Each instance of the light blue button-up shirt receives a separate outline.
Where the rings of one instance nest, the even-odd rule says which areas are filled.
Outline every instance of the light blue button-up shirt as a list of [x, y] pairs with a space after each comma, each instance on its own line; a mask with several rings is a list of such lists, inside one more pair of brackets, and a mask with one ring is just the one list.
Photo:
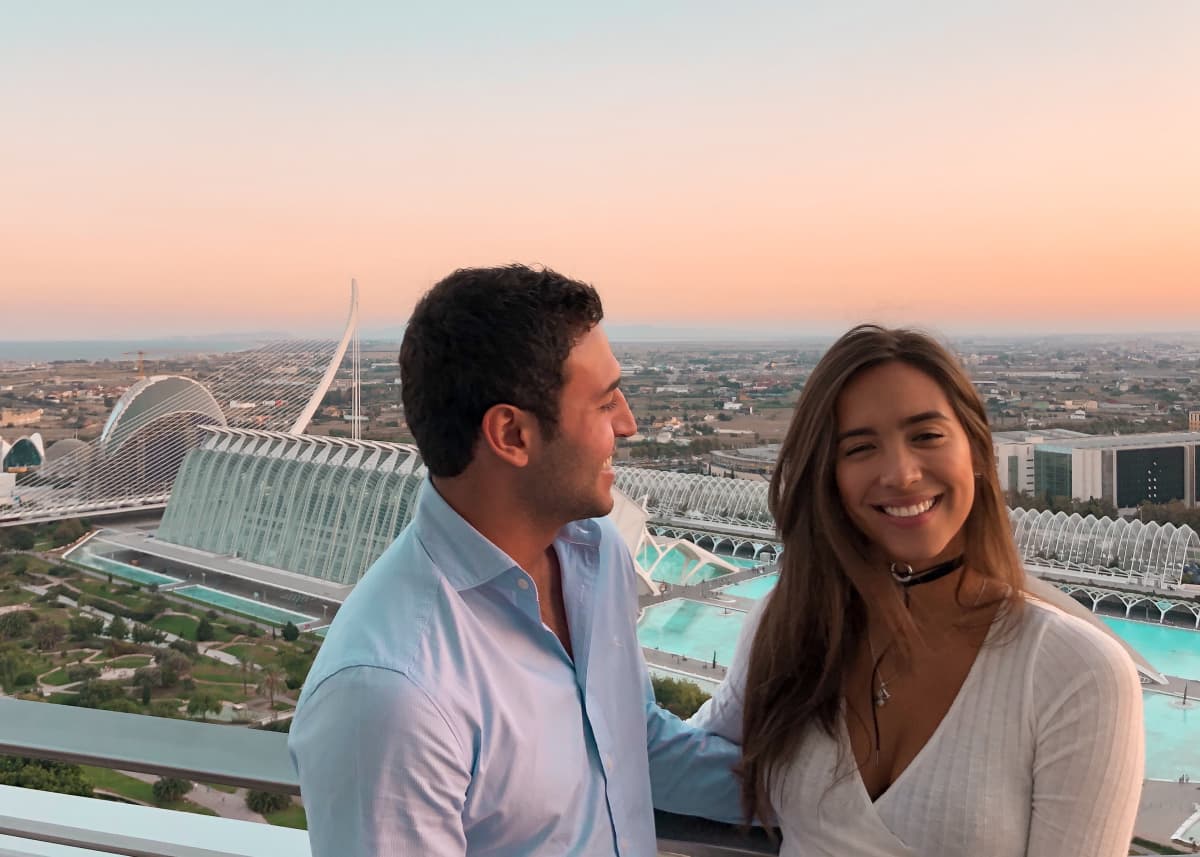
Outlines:
[[535, 583], [513, 560], [469, 525], [425, 482], [412, 523], [366, 574], [341, 608], [306, 682], [288, 742], [300, 778], [314, 857], [394, 855], [486, 855], [493, 857], [596, 855], [651, 857], [657, 853], [652, 808], [731, 821], [740, 820], [738, 783], [731, 770], [740, 755], [736, 746], [688, 726], [656, 705], [636, 634], [636, 588], [633, 561], [611, 522], [600, 518], [567, 525], [555, 539], [574, 660], [540, 619]]

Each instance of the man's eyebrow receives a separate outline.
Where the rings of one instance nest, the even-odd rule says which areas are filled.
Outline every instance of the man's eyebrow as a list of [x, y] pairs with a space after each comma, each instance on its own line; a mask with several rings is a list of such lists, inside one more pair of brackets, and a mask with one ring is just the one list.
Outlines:
[[610, 394], [620, 386], [622, 379], [619, 375], [600, 395], [602, 396]]
[[[934, 420], [947, 421], [948, 417], [937, 410], [929, 410], [905, 418], [900, 422], [901, 427], [907, 427], [924, 422]], [[838, 435], [836, 439], [838, 443], [852, 437], [865, 436], [874, 436], [878, 434], [875, 429], [868, 427], [862, 427], [849, 430]]]

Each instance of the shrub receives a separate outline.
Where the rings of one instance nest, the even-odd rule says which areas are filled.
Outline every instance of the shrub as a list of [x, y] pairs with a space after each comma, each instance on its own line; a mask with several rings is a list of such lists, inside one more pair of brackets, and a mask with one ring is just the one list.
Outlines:
[[0, 615], [0, 639], [12, 639], [23, 638], [29, 635], [32, 625], [29, 612], [23, 610], [16, 610]]
[[181, 638], [172, 641], [168, 644], [168, 648], [179, 652], [192, 659], [194, 659], [199, 656], [199, 651], [197, 646], [191, 641]]
[[682, 718], [690, 717], [710, 697], [699, 686], [686, 680], [652, 677], [652, 684], [657, 702], [661, 707]]
[[282, 793], [251, 790], [247, 792], [245, 800], [247, 807], [252, 811], [264, 815], [280, 811], [290, 806], [292, 801], [290, 796]]
[[152, 785], [152, 791], [155, 802], [160, 805], [174, 803], [182, 799], [193, 787], [193, 783], [184, 779], [172, 777], [161, 777]]

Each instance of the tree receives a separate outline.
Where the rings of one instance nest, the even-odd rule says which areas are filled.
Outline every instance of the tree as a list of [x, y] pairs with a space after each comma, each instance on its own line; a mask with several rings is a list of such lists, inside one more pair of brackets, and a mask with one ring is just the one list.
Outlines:
[[284, 673], [276, 666], [266, 666], [262, 671], [257, 689], [259, 693], [263, 693], [267, 695], [271, 706], [274, 707], [275, 695], [284, 687], [285, 679]]
[[201, 642], [214, 640], [214, 630], [211, 621], [206, 617], [202, 617], [196, 627], [195, 634], [196, 640]]
[[85, 530], [82, 523], [77, 519], [69, 519], [61, 522], [54, 528], [51, 538], [56, 547], [66, 545], [77, 540], [84, 534]]
[[162, 643], [165, 639], [165, 633], [157, 629], [141, 624], [134, 625], [131, 633], [133, 642], [138, 643]]
[[59, 623], [51, 621], [40, 621], [32, 630], [32, 638], [36, 647], [43, 651], [48, 651], [57, 647], [67, 637], [67, 629]]
[[66, 671], [67, 678], [71, 682], [86, 682], [99, 677], [101, 670], [95, 664], [82, 663], [67, 666]]
[[80, 766], [66, 763], [21, 757], [0, 756], [0, 784], [16, 786], [66, 794], [89, 797], [93, 795], [91, 785]]
[[114, 616], [109, 625], [107, 632], [108, 636], [115, 640], [125, 640], [129, 634], [129, 629], [127, 623], [119, 616]]
[[199, 715], [204, 722], [208, 713], [220, 714], [223, 708], [222, 702], [218, 696], [209, 690], [196, 690], [187, 702], [187, 711], [189, 715], [194, 716]]
[[300, 637], [300, 632], [297, 626], [290, 621], [288, 621], [283, 628], [281, 634], [282, 637], [285, 641], [292, 642], [296, 641]]
[[23, 639], [29, 636], [32, 624], [29, 610], [15, 610], [0, 615], [0, 639]]
[[170, 687], [191, 676], [192, 663], [185, 655], [173, 650], [161, 650], [154, 655], [161, 672], [163, 687]]
[[104, 628], [104, 619], [85, 615], [79, 615], [69, 619], [68, 628], [71, 639], [75, 641], [84, 641], [101, 634]]
[[280, 811], [290, 806], [292, 802], [290, 795], [272, 792], [249, 790], [245, 799], [246, 805], [252, 811], [264, 815]]
[[152, 785], [152, 792], [155, 803], [161, 805], [172, 804], [182, 800], [185, 795], [193, 789], [193, 783], [185, 779], [173, 777], [161, 777]]
[[652, 684], [658, 705], [681, 718], [691, 717], [710, 696], [694, 683], [676, 679], [652, 677]]
[[248, 678], [253, 672], [255, 668], [253, 661], [248, 658], [245, 658], [240, 661], [240, 669], [243, 686], [243, 694], [247, 693]]
[[36, 543], [36, 539], [34, 533], [29, 529], [25, 527], [16, 527], [9, 531], [7, 540], [11, 549], [19, 551], [28, 551], [33, 549]]

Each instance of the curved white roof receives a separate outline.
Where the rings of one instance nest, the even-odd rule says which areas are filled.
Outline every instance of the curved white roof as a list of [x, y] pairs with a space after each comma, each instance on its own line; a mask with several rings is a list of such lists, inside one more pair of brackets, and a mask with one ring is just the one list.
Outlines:
[[142, 428], [163, 416], [180, 413], [197, 413], [211, 419], [211, 424], [222, 426], [228, 424], [221, 408], [210, 392], [201, 384], [193, 379], [176, 375], [160, 375], [143, 379], [130, 387], [115, 405], [102, 431], [99, 442], [105, 452], [115, 452], [122, 443]]

